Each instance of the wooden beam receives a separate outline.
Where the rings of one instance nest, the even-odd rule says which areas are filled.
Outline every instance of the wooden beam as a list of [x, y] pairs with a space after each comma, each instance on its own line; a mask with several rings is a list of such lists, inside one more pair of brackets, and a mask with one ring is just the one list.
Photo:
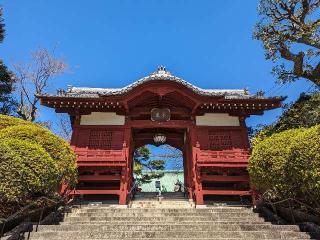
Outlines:
[[200, 167], [212, 167], [229, 168], [247, 168], [248, 164], [236, 163], [197, 163], [197, 166]]
[[247, 190], [248, 191], [240, 190], [203, 190], [203, 195], [236, 195], [234, 196], [238, 195], [241, 196], [248, 195], [248, 196], [252, 194], [251, 191]]
[[217, 157], [218, 158], [207, 158], [197, 159], [197, 163], [216, 163], [214, 164], [219, 163], [248, 163], [248, 159], [234, 158], [230, 158], [224, 157], [226, 158], [220, 157], [221, 158]]
[[[146, 115], [150, 115], [151, 111], [153, 107], [137, 107], [130, 111], [129, 115], [135, 117], [133, 116]], [[190, 115], [190, 111], [186, 108], [178, 107], [170, 107], [170, 111], [171, 115]]]
[[248, 175], [236, 176], [231, 176], [213, 175], [202, 175], [201, 177], [202, 181], [223, 182], [247, 182], [249, 181], [249, 177]]
[[184, 128], [191, 127], [192, 125], [192, 121], [186, 120], [171, 120], [167, 122], [156, 122], [149, 120], [131, 120], [127, 122], [130, 127], [139, 128]]
[[119, 175], [80, 175], [78, 178], [79, 181], [117, 181], [121, 179], [121, 176]]
[[103, 194], [108, 195], [119, 195], [120, 190], [104, 190], [106, 189], [101, 190], [95, 189], [96, 190], [91, 189], [93, 190], [72, 190], [70, 194], [71, 195], [105, 195]]
[[77, 163], [78, 167], [119, 167], [126, 166], [126, 163], [124, 162], [88, 162], [84, 161], [80, 162], [78, 161]]

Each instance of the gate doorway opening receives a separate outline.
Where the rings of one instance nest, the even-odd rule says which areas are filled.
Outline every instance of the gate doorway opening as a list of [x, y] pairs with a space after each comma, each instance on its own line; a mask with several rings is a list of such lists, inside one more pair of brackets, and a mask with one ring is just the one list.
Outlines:
[[167, 196], [171, 195], [174, 196], [174, 193], [180, 193], [187, 196], [186, 190], [189, 183], [188, 172], [187, 159], [188, 138], [187, 129], [171, 128], [150, 128], [146, 129], [133, 129], [133, 141], [135, 148], [132, 155], [133, 161], [133, 176], [138, 186], [139, 190], [143, 193], [153, 193], [158, 194], [159, 192]]
[[156, 192], [160, 190], [162, 194], [163, 193], [180, 192], [184, 192], [184, 175], [183, 156], [182, 151], [178, 149], [167, 144], [157, 146], [149, 144], [135, 150], [134, 157], [134, 177], [136, 181], [141, 192]]

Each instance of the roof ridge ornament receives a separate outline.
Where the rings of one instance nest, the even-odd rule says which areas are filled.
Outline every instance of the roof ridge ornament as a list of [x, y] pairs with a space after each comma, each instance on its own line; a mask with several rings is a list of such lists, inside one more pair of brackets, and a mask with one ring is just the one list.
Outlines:
[[70, 93], [68, 92], [72, 92], [72, 90], [73, 86], [71, 85], [67, 85], [67, 89], [66, 92]]
[[156, 71], [152, 73], [152, 75], [156, 75], [167, 76], [172, 76], [170, 72], [167, 70], [165, 66], [161, 65], [159, 66], [158, 67]]

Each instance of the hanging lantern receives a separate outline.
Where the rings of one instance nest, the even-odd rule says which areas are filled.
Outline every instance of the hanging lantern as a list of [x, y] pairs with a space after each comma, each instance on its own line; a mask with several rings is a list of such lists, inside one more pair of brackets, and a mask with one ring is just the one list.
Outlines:
[[154, 135], [153, 139], [155, 144], [160, 145], [160, 144], [164, 144], [166, 141], [166, 137], [165, 135], [161, 133], [158, 133]]

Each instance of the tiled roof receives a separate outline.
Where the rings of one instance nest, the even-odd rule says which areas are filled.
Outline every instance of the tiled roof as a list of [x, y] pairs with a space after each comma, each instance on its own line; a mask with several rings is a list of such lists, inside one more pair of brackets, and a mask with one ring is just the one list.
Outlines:
[[[122, 95], [128, 92], [138, 86], [150, 81], [158, 80], [165, 81], [172, 81], [181, 84], [190, 89], [194, 92], [200, 95], [207, 96], [219, 96], [223, 97], [227, 99], [242, 99], [257, 98], [257, 95], [250, 95], [246, 89], [203, 89], [196, 86], [180, 78], [173, 75], [162, 66], [160, 66], [156, 71], [149, 75], [125, 87], [121, 88], [100, 88], [78, 87], [68, 86], [68, 91], [58, 90], [58, 96], [70, 97], [89, 98], [97, 98], [101, 96], [113, 96]], [[262, 96], [259, 98], [263, 98]]]

